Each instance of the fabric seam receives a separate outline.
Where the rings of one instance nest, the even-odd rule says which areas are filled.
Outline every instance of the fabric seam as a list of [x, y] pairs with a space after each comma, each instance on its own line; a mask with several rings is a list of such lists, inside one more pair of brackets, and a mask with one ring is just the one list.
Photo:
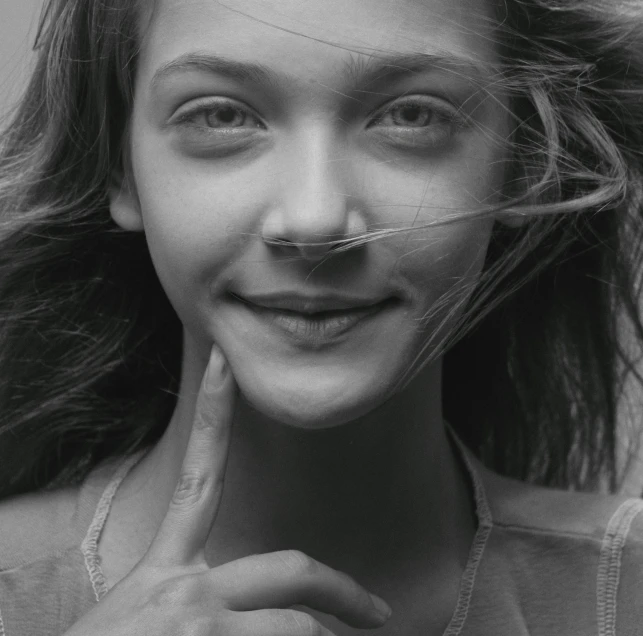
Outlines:
[[447, 425], [447, 430], [451, 433], [452, 437], [459, 449], [462, 457], [473, 483], [474, 496], [478, 521], [478, 528], [475, 534], [468, 561], [461, 580], [461, 585], [455, 610], [449, 624], [442, 636], [459, 636], [464, 628], [468, 614], [474, 589], [477, 572], [482, 559], [487, 542], [493, 527], [493, 520], [482, 480], [475, 469], [467, 454], [467, 449], [454, 432]]
[[631, 525], [634, 519], [643, 509], [643, 501], [636, 499], [631, 499], [621, 504], [612, 516], [605, 532], [601, 547], [597, 576], [597, 610], [598, 636], [616, 636], [617, 598], [621, 569], [622, 554]]
[[101, 496], [87, 533], [81, 545], [81, 550], [97, 603], [108, 591], [106, 580], [100, 564], [101, 559], [98, 553], [98, 545], [115, 493], [126, 474], [143, 455], [145, 451], [140, 451], [125, 460], [117, 470]]
[[603, 537], [597, 537], [589, 532], [585, 533], [581, 532], [565, 531], [556, 531], [555, 529], [541, 528], [534, 526], [525, 525], [502, 522], [503, 521], [494, 521], [494, 526], [500, 529], [512, 530], [518, 533], [528, 533], [540, 535], [547, 535], [557, 537], [563, 537], [575, 539], [584, 539], [598, 543], [602, 543]]

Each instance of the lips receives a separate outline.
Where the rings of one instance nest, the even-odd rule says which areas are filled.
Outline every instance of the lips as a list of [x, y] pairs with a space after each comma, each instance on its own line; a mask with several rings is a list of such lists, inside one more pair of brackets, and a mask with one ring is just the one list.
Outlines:
[[291, 294], [259, 295], [251, 295], [241, 296], [237, 294], [231, 293], [234, 298], [243, 302], [262, 308], [308, 315], [337, 312], [349, 312], [368, 309], [388, 301], [392, 298], [366, 298], [339, 296], [307, 296]]
[[243, 303], [254, 316], [301, 345], [307, 345], [315, 347], [332, 342], [359, 324], [367, 321], [396, 303], [396, 299], [390, 297], [382, 299], [331, 296], [315, 297], [287, 294], [267, 296], [241, 296], [230, 294], [234, 299]]

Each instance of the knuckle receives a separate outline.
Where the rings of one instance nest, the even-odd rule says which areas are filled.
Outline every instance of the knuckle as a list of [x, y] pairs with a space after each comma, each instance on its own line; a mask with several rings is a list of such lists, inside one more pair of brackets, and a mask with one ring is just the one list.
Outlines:
[[278, 553], [282, 563], [290, 573], [300, 576], [313, 576], [319, 573], [320, 568], [320, 564], [303, 552], [296, 550], [288, 550]]
[[210, 409], [208, 409], [201, 404], [195, 415], [194, 424], [194, 428], [201, 430], [206, 430], [214, 428], [214, 414], [210, 412]]
[[202, 499], [206, 489], [207, 481], [204, 476], [193, 474], [185, 473], [180, 475], [178, 482], [172, 497], [171, 504], [177, 506], [190, 506], [196, 504]]
[[225, 426], [220, 425], [222, 420], [226, 417], [221, 408], [221, 405], [209, 403], [205, 405], [201, 403], [197, 408], [194, 419], [193, 428], [197, 429], [200, 435], [204, 436], [209, 439], [211, 443], [217, 443], [228, 434]]

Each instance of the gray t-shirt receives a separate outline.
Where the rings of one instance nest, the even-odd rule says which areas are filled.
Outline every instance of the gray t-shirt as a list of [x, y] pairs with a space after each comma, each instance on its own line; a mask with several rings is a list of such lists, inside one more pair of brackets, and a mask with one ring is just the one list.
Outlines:
[[[502, 477], [488, 470], [457, 442], [466, 465], [475, 497], [478, 526], [462, 579], [458, 601], [444, 636], [632, 636], [643, 633], [643, 501], [624, 497], [583, 494], [538, 487]], [[106, 463], [93, 470], [74, 498], [53, 495], [34, 525], [32, 513], [26, 516], [29, 494], [3, 503], [0, 509], [0, 636], [60, 636], [107, 593], [108, 585], [99, 565], [98, 542], [115, 492], [124, 476], [142, 456], [142, 452], [119, 463]]]

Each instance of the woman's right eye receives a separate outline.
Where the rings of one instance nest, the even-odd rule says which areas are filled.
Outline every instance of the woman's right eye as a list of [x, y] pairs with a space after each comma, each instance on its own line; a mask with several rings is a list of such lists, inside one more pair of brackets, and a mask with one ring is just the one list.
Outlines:
[[259, 118], [251, 113], [249, 109], [240, 103], [233, 100], [220, 98], [215, 100], [211, 99], [194, 102], [179, 110], [170, 120], [170, 124], [192, 126], [203, 130], [203, 132], [212, 133], [235, 130], [262, 129], [267, 129]]

